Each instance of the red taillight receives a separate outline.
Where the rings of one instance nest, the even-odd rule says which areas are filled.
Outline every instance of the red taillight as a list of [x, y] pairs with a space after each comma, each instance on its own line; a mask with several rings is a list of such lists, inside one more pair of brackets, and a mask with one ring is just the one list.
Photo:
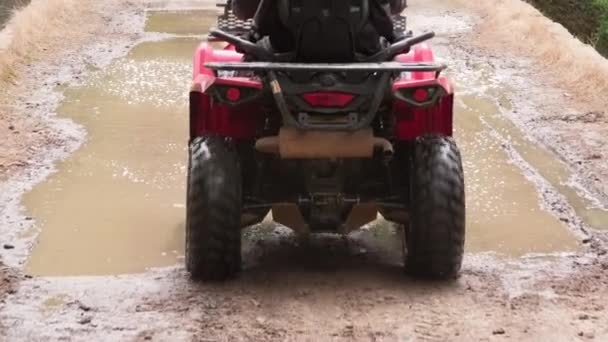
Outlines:
[[416, 107], [427, 107], [435, 105], [441, 98], [445, 93], [443, 89], [439, 86], [435, 85], [430, 86], [416, 87], [398, 87], [393, 89], [393, 93], [396, 98], [409, 104]]
[[317, 93], [307, 93], [302, 95], [302, 98], [310, 105], [314, 107], [344, 107], [348, 105], [354, 98], [353, 94], [333, 92], [319, 92]]
[[420, 88], [414, 91], [413, 96], [414, 100], [420, 103], [423, 103], [429, 100], [429, 92], [426, 90], [428, 89]]
[[233, 102], [237, 102], [241, 97], [241, 93], [239, 89], [237, 88], [228, 88], [226, 92], [226, 98], [231, 101]]

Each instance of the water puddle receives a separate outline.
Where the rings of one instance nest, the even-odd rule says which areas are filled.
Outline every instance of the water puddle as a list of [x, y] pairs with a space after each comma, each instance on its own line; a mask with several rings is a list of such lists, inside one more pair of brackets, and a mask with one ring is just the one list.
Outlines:
[[192, 52], [199, 41], [192, 39], [175, 39], [168, 41], [145, 43], [138, 46], [124, 59], [118, 61], [106, 70], [95, 73], [86, 85], [66, 90], [66, 99], [58, 112], [85, 126], [88, 132], [87, 142], [66, 161], [60, 164], [58, 172], [25, 196], [24, 203], [36, 221], [41, 234], [29, 260], [28, 271], [40, 275], [104, 274], [138, 272], [150, 267], [176, 264], [182, 252], [185, 188], [185, 169], [187, 130], [187, 91], [191, 72], [190, 67]]
[[[514, 148], [526, 162], [533, 166], [540, 175], [545, 179], [560, 193], [565, 197], [576, 213], [589, 226], [596, 229], [604, 229], [608, 228], [608, 211], [599, 208], [590, 200], [586, 197], [581, 195], [578, 189], [571, 185], [571, 174], [564, 163], [556, 159], [554, 155], [544, 148], [536, 144], [531, 143], [514, 124], [502, 115], [497, 113], [493, 113], [484, 118], [488, 124], [489, 124], [503, 136], [507, 136]], [[506, 105], [498, 96], [500, 105], [507, 110], [511, 110], [510, 105]]]
[[[184, 37], [140, 44], [125, 58], [117, 61], [105, 70], [96, 71], [85, 85], [65, 90], [66, 99], [60, 109], [61, 114], [83, 125], [89, 131], [86, 143], [66, 161], [58, 165], [58, 172], [25, 196], [24, 201], [30, 215], [35, 218], [39, 237], [28, 263], [28, 271], [35, 275], [95, 275], [140, 272], [148, 268], [179, 264], [183, 251], [187, 115], [187, 93], [191, 70], [191, 56], [199, 40]], [[499, 140], [487, 125], [500, 111], [492, 102], [464, 95], [457, 108], [457, 138], [463, 152], [467, 184], [468, 218], [467, 252], [494, 251], [511, 257], [533, 252], [575, 251], [579, 246], [564, 224], [541, 208], [536, 188], [509, 159]], [[148, 30], [183, 34], [204, 33], [213, 19], [206, 11], [207, 18], [194, 11], [182, 12], [149, 12]], [[391, 249], [398, 249], [399, 240], [394, 237], [394, 229], [379, 225], [362, 234]], [[502, 132], [516, 138], [518, 130], [508, 126], [499, 126]], [[542, 167], [553, 169], [555, 161], [547, 159]], [[529, 146], [522, 138], [521, 146]]]
[[467, 252], [493, 251], [506, 255], [519, 256], [528, 253], [542, 253], [560, 251], [572, 251], [577, 249], [578, 245], [572, 234], [565, 225], [549, 212], [541, 208], [537, 191], [535, 185], [522, 174], [521, 169], [510, 161], [508, 155], [501, 146], [501, 142], [483, 122], [488, 116], [499, 115], [499, 109], [491, 101], [471, 96], [461, 96], [456, 112], [456, 137], [463, 154], [467, 192]]
[[216, 10], [199, 10], [177, 11], [167, 11], [156, 10], [147, 12], [148, 16], [145, 28], [146, 32], [157, 32], [181, 35], [200, 35], [205, 34], [209, 31], [209, 27], [216, 26], [216, 17], [220, 12]]
[[[502, 111], [513, 111], [514, 107], [509, 100], [509, 94], [513, 92], [508, 85], [503, 84], [497, 85], [495, 78], [495, 71], [485, 63], [471, 62], [473, 73], [477, 75], [473, 80], [467, 77], [468, 81], [474, 84], [474, 88], [484, 90], [481, 97], [492, 100], [485, 101], [486, 112], [482, 119], [486, 125], [491, 126], [492, 130], [501, 135], [504, 140], [508, 142], [524, 161], [534, 168], [536, 172], [561, 194], [565, 197], [568, 203], [579, 217], [590, 227], [597, 229], [608, 229], [608, 211], [602, 208], [572, 183], [572, 174], [567, 165], [555, 157], [555, 155], [543, 146], [530, 141], [506, 116], [501, 114]], [[496, 110], [494, 102], [503, 110]], [[480, 103], [472, 103], [473, 107], [480, 106]]]
[[55, 311], [60, 309], [62, 307], [67, 304], [68, 296], [66, 295], [58, 295], [56, 296], [50, 297], [45, 300], [41, 303], [40, 310], [45, 313], [50, 313], [51, 311]]

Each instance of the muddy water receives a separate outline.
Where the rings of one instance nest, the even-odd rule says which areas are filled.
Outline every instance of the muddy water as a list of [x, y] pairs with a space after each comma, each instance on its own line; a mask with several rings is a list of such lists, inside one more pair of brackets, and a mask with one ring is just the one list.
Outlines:
[[176, 264], [182, 252], [185, 186], [185, 145], [187, 130], [187, 103], [186, 92], [189, 84], [191, 55], [198, 41], [193, 39], [174, 39], [161, 42], [145, 43], [138, 46], [125, 58], [115, 63], [106, 70], [97, 72], [84, 86], [68, 90], [60, 113], [85, 126], [88, 132], [88, 139], [81, 149], [60, 165], [58, 172], [26, 196], [25, 204], [40, 230], [39, 242], [32, 252], [28, 267], [33, 274], [103, 274], [137, 272], [149, 267]]
[[[198, 39], [175, 38], [157, 42], [144, 43], [134, 48], [126, 58], [117, 61], [106, 70], [97, 71], [83, 86], [68, 89], [60, 113], [84, 125], [88, 132], [88, 139], [82, 148], [58, 166], [58, 172], [27, 195], [24, 202], [40, 233], [38, 242], [29, 260], [28, 270], [37, 275], [117, 274], [143, 271], [150, 267], [173, 265], [180, 262], [183, 251], [185, 180], [185, 145], [187, 130], [187, 92], [190, 74], [192, 53]], [[504, 255], [517, 256], [532, 252], [572, 251], [578, 248], [574, 238], [563, 224], [540, 206], [536, 188], [509, 159], [497, 137], [491, 133], [487, 122], [500, 111], [493, 103], [476, 97], [463, 96], [457, 107], [457, 139], [463, 151], [467, 184], [468, 225], [467, 248], [469, 252], [494, 251]], [[204, 33], [202, 29], [188, 29], [193, 21], [183, 27], [178, 12], [150, 13], [149, 30], [187, 35]], [[377, 228], [354, 234], [365, 245], [397, 251], [399, 245], [395, 230], [387, 228], [385, 224], [376, 224]], [[193, 12], [186, 12], [184, 21], [192, 20]], [[514, 127], [500, 128], [508, 134]]]
[[[600, 207], [573, 184], [571, 172], [566, 164], [555, 158], [555, 155], [544, 147], [529, 140], [511, 121], [501, 114], [502, 111], [512, 111], [513, 107], [508, 98], [511, 91], [508, 86], [498, 86], [487, 81], [493, 78], [493, 70], [484, 64], [478, 64], [473, 67], [480, 75], [476, 88], [486, 89], [484, 93], [479, 94], [473, 99], [469, 98], [468, 102], [473, 101], [472, 107], [483, 109], [484, 113], [481, 119], [494, 133], [499, 135], [502, 140], [507, 141], [520, 156], [527, 163], [543, 178], [562, 195], [566, 198], [568, 204], [572, 206], [576, 214], [590, 227], [597, 229], [606, 229], [608, 225], [608, 211]], [[469, 85], [463, 85], [463, 90]]]
[[217, 14], [221, 13], [217, 10], [190, 10], [188, 11], [149, 11], [145, 29], [149, 32], [158, 32], [182, 35], [201, 35], [207, 33], [210, 27], [215, 26]]
[[[538, 173], [563, 195], [579, 217], [581, 217], [586, 224], [595, 229], [608, 229], [608, 211], [600, 208], [577, 189], [572, 183], [571, 178], [572, 176], [566, 165], [555, 158], [554, 155], [544, 148], [536, 144], [530, 142], [514, 125], [514, 124], [502, 115], [495, 113], [486, 117], [483, 119], [502, 135], [508, 137], [514, 148], [522, 157], [525, 161], [535, 168]], [[501, 101], [501, 106], [506, 106], [509, 111], [508, 105]]]
[[578, 245], [572, 234], [562, 222], [541, 207], [535, 185], [525, 177], [518, 166], [511, 163], [498, 138], [493, 136], [488, 126], [483, 123], [488, 116], [498, 115], [499, 109], [491, 102], [478, 97], [462, 96], [456, 111], [456, 138], [463, 153], [467, 194], [467, 248], [468, 252], [483, 251], [493, 251], [508, 255], [520, 255], [533, 252], [539, 253], [576, 250]]

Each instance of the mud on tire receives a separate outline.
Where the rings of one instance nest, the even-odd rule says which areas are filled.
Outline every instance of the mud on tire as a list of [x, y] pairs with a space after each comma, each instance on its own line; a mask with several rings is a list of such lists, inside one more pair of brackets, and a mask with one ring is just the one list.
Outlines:
[[465, 232], [465, 202], [464, 179], [460, 153], [453, 138], [433, 135], [418, 138], [415, 144], [411, 176], [411, 221], [404, 229], [407, 251], [405, 258], [405, 268], [408, 273], [419, 276], [444, 279], [455, 277], [461, 268], [464, 250]]
[[232, 146], [224, 138], [213, 136], [196, 138], [190, 144], [189, 155], [186, 230], [186, 248], [185, 257], [186, 267], [192, 278], [209, 281], [218, 281], [227, 279], [232, 277], [240, 271], [241, 263], [241, 239], [240, 222], [242, 202], [241, 193], [241, 176], [238, 155]]

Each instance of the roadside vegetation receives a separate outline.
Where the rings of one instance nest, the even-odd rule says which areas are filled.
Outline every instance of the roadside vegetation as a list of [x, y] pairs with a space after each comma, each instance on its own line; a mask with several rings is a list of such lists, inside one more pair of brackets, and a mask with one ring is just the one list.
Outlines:
[[608, 0], [580, 0], [576, 1], [568, 0], [527, 0], [553, 20], [560, 23], [581, 40], [594, 46], [603, 56], [608, 57]]
[[608, 0], [595, 0], [596, 5], [601, 15], [600, 25], [598, 33], [598, 39], [596, 43], [596, 47], [603, 55], [608, 57]]
[[[0, 51], [0, 86], [13, 83], [17, 70], [22, 69], [27, 70], [27, 65], [42, 59], [47, 58], [55, 52], [60, 52], [63, 46], [72, 40], [85, 35], [88, 27], [85, 21], [86, 15], [90, 10], [92, 0], [57, 0], [53, 1], [35, 0], [28, 6], [29, 1], [23, 0], [12, 0], [7, 2], [0, 0], [0, 10], [8, 21], [4, 23], [0, 22], [0, 27], [6, 25], [6, 29], [10, 30], [10, 36], [3, 38], [9, 40], [5, 45], [4, 49]], [[80, 27], [80, 32], [74, 29]], [[16, 11], [17, 7], [22, 9]]]
[[26, 6], [29, 2], [29, 0], [2, 0], [0, 3], [0, 30], [3, 28], [14, 12]]

